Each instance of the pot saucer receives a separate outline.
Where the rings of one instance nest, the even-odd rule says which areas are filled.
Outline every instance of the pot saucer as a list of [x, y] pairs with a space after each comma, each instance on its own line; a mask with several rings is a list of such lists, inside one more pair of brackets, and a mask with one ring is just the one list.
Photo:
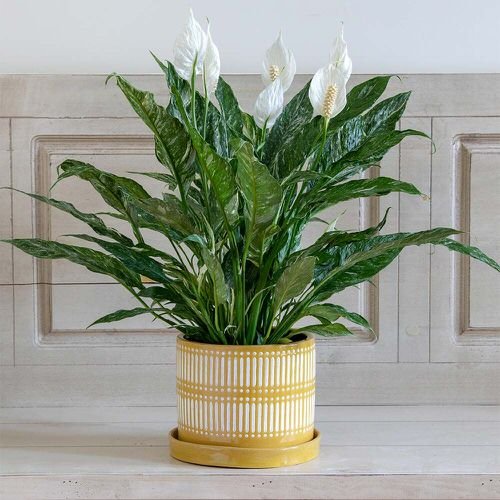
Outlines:
[[277, 448], [246, 448], [230, 446], [198, 444], [179, 440], [177, 427], [170, 431], [170, 453], [172, 457], [184, 462], [208, 466], [242, 468], [271, 468], [295, 465], [312, 460], [319, 455], [320, 434], [315, 428], [313, 439], [302, 444]]

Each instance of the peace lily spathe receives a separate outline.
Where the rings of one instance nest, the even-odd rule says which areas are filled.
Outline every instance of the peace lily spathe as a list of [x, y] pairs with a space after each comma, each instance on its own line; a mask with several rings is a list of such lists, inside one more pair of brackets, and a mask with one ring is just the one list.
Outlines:
[[320, 115], [328, 120], [337, 115], [344, 107], [346, 103], [346, 85], [347, 81], [342, 70], [332, 64], [329, 64], [317, 71], [311, 81], [309, 89], [309, 98], [313, 107], [314, 116]]
[[284, 97], [284, 93], [281, 81], [282, 80], [276, 79], [271, 83], [258, 96], [255, 104], [254, 113], [255, 123], [263, 129], [264, 125], [266, 129], [272, 127], [276, 120], [283, 110]]
[[330, 62], [340, 71], [344, 74], [346, 81], [350, 78], [352, 71], [352, 61], [348, 54], [347, 45], [344, 39], [343, 34], [343, 23], [340, 28], [339, 33], [336, 39], [330, 55]]
[[203, 63], [203, 75], [204, 81], [208, 97], [214, 93], [217, 86], [220, 74], [220, 60], [219, 51], [212, 39], [210, 31], [210, 25], [207, 26], [207, 41], [205, 55]]
[[277, 118], [282, 112], [284, 100], [284, 92], [290, 87], [296, 72], [296, 63], [292, 52], [285, 46], [280, 32], [276, 40], [267, 51], [263, 63], [262, 79], [266, 87], [259, 95], [256, 101], [254, 112], [255, 121], [259, 127], [269, 128], [273, 126]]
[[178, 36], [175, 42], [173, 51], [174, 59], [173, 63], [180, 76], [186, 80], [190, 79], [193, 73], [193, 67], [196, 74], [201, 74], [207, 43], [207, 36], [199, 24], [194, 17], [192, 10], [190, 9], [189, 18], [183, 30]]
[[319, 115], [328, 120], [340, 113], [345, 106], [346, 102], [346, 84], [352, 73], [352, 62], [347, 51], [347, 45], [343, 37], [343, 25], [342, 25], [333, 47], [330, 57], [330, 61], [328, 65], [318, 70], [311, 80], [309, 91], [309, 98], [313, 107], [314, 116]]
[[288, 90], [292, 82], [296, 72], [296, 63], [293, 53], [284, 45], [281, 32], [280, 32], [276, 40], [266, 52], [265, 58], [263, 62], [263, 66], [262, 79], [265, 85], [269, 85], [277, 79], [281, 81], [284, 93]]

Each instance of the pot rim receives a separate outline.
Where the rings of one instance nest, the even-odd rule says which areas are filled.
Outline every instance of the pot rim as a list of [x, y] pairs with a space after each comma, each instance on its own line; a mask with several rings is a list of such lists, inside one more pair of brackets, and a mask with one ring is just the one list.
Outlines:
[[301, 340], [284, 344], [272, 344], [256, 345], [252, 344], [246, 345], [247, 344], [237, 345], [221, 344], [205, 343], [191, 340], [184, 338], [184, 334], [181, 333], [177, 335], [177, 342], [184, 342], [190, 345], [197, 346], [204, 349], [218, 349], [223, 348], [232, 350], [251, 349], [262, 350], [279, 348], [280, 349], [289, 349], [302, 346], [306, 343], [314, 343], [315, 338], [311, 333], [306, 333], [306, 338]]

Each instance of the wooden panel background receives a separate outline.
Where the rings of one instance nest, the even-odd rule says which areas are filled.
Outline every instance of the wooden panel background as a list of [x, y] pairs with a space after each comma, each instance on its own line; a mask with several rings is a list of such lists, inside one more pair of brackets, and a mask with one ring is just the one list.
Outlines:
[[[421, 247], [408, 249], [371, 284], [349, 291], [336, 300], [368, 316], [376, 327], [374, 336], [359, 330], [354, 338], [318, 340], [318, 404], [499, 404], [500, 396], [500, 276], [443, 249]], [[95, 317], [133, 303], [127, 294], [109, 280], [64, 262], [38, 262], [4, 244], [0, 245], [0, 406], [96, 406], [175, 405], [174, 332], [163, 330], [149, 320], [139, 317], [101, 329], [84, 329]], [[388, 94], [412, 89], [414, 93], [400, 127], [424, 130], [435, 142], [413, 137], [388, 154], [382, 165], [382, 174], [416, 183], [430, 199], [395, 194], [375, 200], [352, 203], [326, 214], [333, 218], [346, 208], [339, 224], [351, 229], [368, 225], [388, 207], [392, 207], [386, 232], [416, 230], [449, 224], [465, 231], [461, 238], [481, 247], [500, 260], [500, 75], [407, 75], [392, 81]], [[104, 86], [103, 76], [11, 76], [0, 76], [0, 185], [46, 193], [55, 176], [55, 166], [68, 157], [76, 157], [116, 173], [161, 170], [154, 157], [151, 138], [114, 85]], [[65, 240], [64, 234], [81, 232], [85, 228], [68, 216], [35, 204], [28, 197], [0, 190], [0, 237], [28, 237], [34, 235]], [[105, 207], [85, 183], [76, 181], [59, 184], [53, 193], [54, 197], [72, 200], [84, 212]], [[228, 76], [244, 108], [250, 110], [261, 85], [259, 76]], [[137, 87], [153, 89], [162, 103], [168, 96], [161, 76], [130, 76]], [[306, 82], [307, 76], [297, 76], [291, 95]], [[153, 194], [160, 188], [152, 180], [146, 186]], [[352, 85], [370, 76], [353, 76]]]

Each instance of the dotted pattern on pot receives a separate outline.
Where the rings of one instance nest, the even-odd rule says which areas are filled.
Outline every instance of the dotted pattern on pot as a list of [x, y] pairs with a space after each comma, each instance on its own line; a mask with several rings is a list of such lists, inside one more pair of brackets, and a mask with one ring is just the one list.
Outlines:
[[315, 393], [315, 355], [314, 340], [310, 339], [293, 345], [251, 346], [209, 346], [179, 339], [177, 345], [177, 392], [179, 437], [183, 440], [200, 443], [229, 443], [236, 446], [271, 447], [275, 445], [288, 445], [302, 443], [311, 439], [313, 434]]

